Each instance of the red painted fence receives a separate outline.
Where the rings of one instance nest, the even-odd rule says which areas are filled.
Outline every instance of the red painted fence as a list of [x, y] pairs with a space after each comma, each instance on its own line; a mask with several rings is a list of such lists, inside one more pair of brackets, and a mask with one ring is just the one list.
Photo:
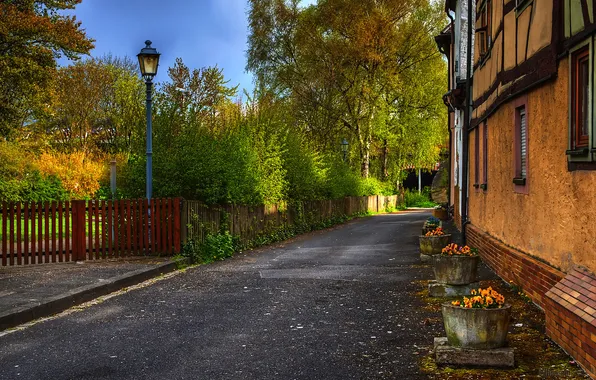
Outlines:
[[11, 203], [0, 203], [0, 258], [2, 266], [103, 259], [139, 255], [162, 254], [174, 254], [180, 252], [180, 214], [181, 199], [132, 200], [106, 201], [37, 202]]

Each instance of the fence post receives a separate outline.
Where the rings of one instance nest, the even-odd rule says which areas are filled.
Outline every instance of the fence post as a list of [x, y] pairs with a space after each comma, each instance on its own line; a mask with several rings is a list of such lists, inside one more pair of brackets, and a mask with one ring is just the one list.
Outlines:
[[73, 261], [81, 261], [86, 259], [85, 225], [86, 215], [86, 201], [71, 201], [72, 213], [72, 253]]
[[188, 203], [184, 198], [180, 198], [180, 208], [181, 212], [180, 219], [180, 229], [181, 227], [180, 235], [181, 243], [186, 243], [186, 242], [188, 238], [188, 218], [189, 214], [188, 207]]
[[[184, 210], [184, 206], [183, 206], [185, 202], [180, 198], [176, 198], [172, 201], [174, 201], [174, 208], [173, 212], [174, 224], [173, 228], [174, 228], [173, 234], [175, 255], [176, 254], [181, 252], [181, 235], [182, 237], [181, 230], [181, 216], [186, 214], [180, 210]], [[183, 232], [186, 228], [182, 228]]]

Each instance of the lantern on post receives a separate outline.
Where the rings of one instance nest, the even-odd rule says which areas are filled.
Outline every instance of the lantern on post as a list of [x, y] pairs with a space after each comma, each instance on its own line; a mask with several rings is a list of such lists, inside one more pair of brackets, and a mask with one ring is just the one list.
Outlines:
[[345, 137], [344, 139], [343, 137], [341, 144], [341, 148], [343, 155], [343, 160], [345, 163], [347, 159], [347, 155], [349, 144]]
[[141, 74], [145, 81], [146, 85], [146, 108], [147, 130], [147, 144], [146, 153], [147, 157], [146, 170], [146, 195], [149, 200], [152, 198], [152, 122], [151, 118], [152, 98], [152, 81], [157, 73], [160, 55], [155, 48], [151, 47], [152, 41], [148, 40], [144, 42], [146, 45], [137, 56], [138, 58]]

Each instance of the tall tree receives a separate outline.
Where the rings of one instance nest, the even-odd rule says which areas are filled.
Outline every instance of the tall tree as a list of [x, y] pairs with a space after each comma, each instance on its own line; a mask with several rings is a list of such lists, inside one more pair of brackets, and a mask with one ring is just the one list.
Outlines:
[[93, 47], [93, 40], [87, 37], [79, 22], [72, 16], [65, 16], [59, 12], [74, 8], [82, 0], [0, 0], [0, 84], [0, 136], [6, 139], [14, 138], [14, 132], [35, 117], [33, 113], [36, 108], [43, 110], [43, 105], [47, 102], [48, 88], [57, 66], [56, 59], [64, 56], [74, 60], [79, 59], [82, 54], [88, 54]]
[[206, 127], [212, 132], [216, 130], [218, 120], [215, 116], [223, 111], [237, 93], [238, 86], [228, 86], [229, 81], [225, 79], [222, 68], [214, 67], [207, 67], [191, 70], [186, 66], [181, 58], [177, 58], [174, 66], [167, 70], [171, 81], [164, 84], [162, 89], [167, 101], [175, 104], [184, 116], [193, 120]]
[[[398, 111], [396, 99], [411, 100], [409, 93], [415, 92], [408, 73], [431, 59], [440, 66], [440, 58], [432, 39], [442, 22], [442, 11], [425, 0], [319, 0], [316, 5], [300, 9], [294, 0], [251, 0], [249, 16], [250, 31], [247, 69], [254, 72], [262, 85], [275, 89], [278, 94], [293, 97], [297, 113], [301, 116], [308, 131], [319, 137], [336, 141], [340, 134], [349, 134], [356, 146], [361, 176], [369, 177], [371, 157], [374, 153], [375, 143], [386, 140], [381, 131], [390, 132], [385, 125]], [[419, 107], [414, 104], [407, 104], [408, 107]], [[441, 95], [426, 93], [430, 97]]]
[[132, 141], [136, 134], [144, 134], [142, 127], [144, 119], [144, 86], [138, 74], [131, 69], [126, 59], [118, 60], [105, 57], [101, 59], [91, 59], [58, 69], [52, 106], [52, 116], [45, 122], [38, 123], [43, 131], [51, 133], [54, 146], [64, 151], [81, 151], [92, 153], [99, 151], [112, 154], [119, 153], [130, 153]]

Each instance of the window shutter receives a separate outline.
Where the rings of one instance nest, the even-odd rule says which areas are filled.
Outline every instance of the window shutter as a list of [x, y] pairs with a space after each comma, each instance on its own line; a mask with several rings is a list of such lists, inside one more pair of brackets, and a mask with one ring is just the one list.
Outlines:
[[519, 111], [520, 123], [520, 148], [521, 146], [520, 155], [520, 173], [522, 178], [526, 178], [527, 168], [527, 138], [526, 118], [525, 107], [521, 107]]

